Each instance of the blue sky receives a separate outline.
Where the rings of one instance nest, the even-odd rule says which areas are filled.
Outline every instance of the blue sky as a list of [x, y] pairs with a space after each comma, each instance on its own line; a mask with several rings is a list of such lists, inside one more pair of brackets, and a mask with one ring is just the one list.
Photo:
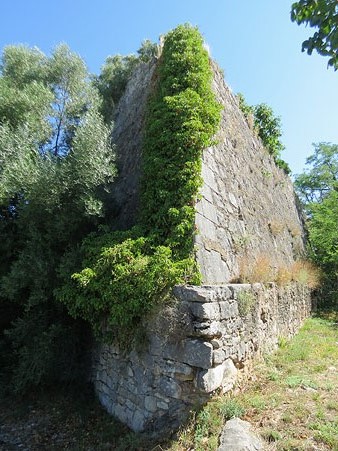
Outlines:
[[283, 157], [289, 164], [294, 174], [303, 171], [306, 159], [312, 152], [312, 143], [322, 141], [338, 143], [338, 73], [327, 67], [327, 60], [317, 55], [308, 56], [301, 52], [301, 43], [313, 30], [303, 27], [299, 27], [290, 21], [290, 11], [292, 0], [157, 0], [129, 1], [103, 0], [60, 0], [56, 1], [40, 0], [3, 0], [1, 7], [0, 28], [0, 49], [6, 45], [21, 43], [38, 47], [47, 54], [60, 42], [65, 42], [86, 61], [90, 71], [97, 73], [108, 55], [133, 53], [138, 49], [143, 39], [148, 38], [156, 42], [160, 35], [182, 23], [188, 22], [198, 26], [210, 48], [213, 57], [224, 70], [226, 81], [234, 92], [242, 92], [250, 104], [268, 103], [282, 120], [283, 140], [286, 147]]

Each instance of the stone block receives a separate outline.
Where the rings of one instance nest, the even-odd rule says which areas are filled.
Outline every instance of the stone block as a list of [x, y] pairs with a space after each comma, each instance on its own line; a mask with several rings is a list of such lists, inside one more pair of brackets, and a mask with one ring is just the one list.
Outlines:
[[233, 362], [230, 358], [223, 363], [224, 367], [223, 379], [222, 384], [222, 388], [223, 392], [226, 392], [232, 389], [236, 382], [238, 374], [238, 371]]
[[220, 319], [229, 319], [231, 316], [230, 303], [227, 301], [221, 301], [220, 303], [219, 301], [220, 313]]
[[170, 378], [165, 377], [160, 380], [159, 388], [158, 386], [158, 388], [164, 396], [171, 398], [174, 398], [179, 399], [181, 395], [182, 391], [180, 386], [175, 380]]
[[186, 364], [200, 368], [210, 368], [212, 365], [212, 356], [213, 348], [211, 344], [200, 340], [192, 339], [188, 339], [183, 342], [181, 346], [176, 347], [176, 359]]
[[223, 429], [220, 439], [220, 445], [217, 451], [257, 451], [265, 449], [262, 442], [251, 430], [251, 424], [238, 418], [234, 418], [228, 421], [227, 421]]
[[183, 301], [194, 302], [214, 302], [216, 294], [214, 289], [209, 289], [212, 287], [206, 286], [207, 287], [199, 286], [187, 286], [179, 285], [174, 287], [173, 294], [178, 298]]
[[[196, 208], [195, 220], [195, 224], [199, 234], [200, 234], [203, 239], [207, 238], [211, 240], [216, 240], [217, 238], [216, 228], [215, 223], [208, 218], [206, 218], [203, 214], [203, 210], [198, 210], [200, 209]], [[201, 201], [197, 206], [201, 206], [202, 208]]]
[[134, 412], [132, 419], [131, 426], [131, 428], [136, 432], [140, 432], [144, 430], [144, 427], [146, 420], [144, 412], [138, 409]]
[[157, 408], [157, 399], [153, 396], [146, 396], [145, 399], [145, 409], [148, 411], [153, 413], [156, 412]]
[[224, 363], [213, 368], [206, 370], [202, 370], [198, 372], [196, 379], [196, 384], [197, 388], [204, 392], [209, 393], [215, 390], [221, 386], [223, 381], [224, 369]]
[[216, 349], [218, 350], [214, 350], [213, 357], [213, 363], [214, 365], [218, 365], [224, 362], [226, 355], [223, 349]]
[[215, 302], [211, 303], [198, 303], [190, 302], [189, 304], [189, 308], [191, 312], [195, 317], [199, 319], [212, 320], [219, 320], [220, 318], [220, 311], [219, 304]]
[[222, 347], [223, 343], [222, 340], [218, 339], [214, 338], [216, 339], [212, 339], [210, 342], [212, 345], [214, 349], [218, 349]]
[[195, 333], [202, 338], [212, 339], [213, 338], [220, 338], [225, 330], [221, 322], [217, 321], [213, 321], [211, 322], [205, 322], [201, 323], [195, 322], [194, 325]]

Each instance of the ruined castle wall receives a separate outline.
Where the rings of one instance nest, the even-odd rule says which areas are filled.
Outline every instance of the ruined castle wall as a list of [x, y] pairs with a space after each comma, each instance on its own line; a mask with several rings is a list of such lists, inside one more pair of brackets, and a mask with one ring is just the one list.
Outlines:
[[112, 140], [116, 147], [118, 177], [116, 181], [113, 185], [113, 194], [115, 219], [114, 223], [116, 228], [124, 230], [131, 228], [136, 222], [139, 203], [139, 186], [141, 170], [142, 144], [142, 140], [147, 101], [153, 85], [153, 80], [156, 63], [154, 61], [147, 63], [140, 63], [136, 69], [131, 80], [128, 83], [125, 91], [116, 109]]
[[[221, 127], [217, 136], [217, 144], [204, 151], [202, 169], [203, 185], [196, 206], [196, 257], [201, 269], [204, 287], [175, 287], [175, 303], [145, 323], [146, 337], [139, 348], [126, 352], [113, 345], [98, 345], [94, 353], [93, 380], [98, 397], [107, 410], [136, 431], [149, 430], [162, 431], [178, 427], [194, 406], [205, 401], [216, 390], [228, 391], [236, 384], [240, 369], [247, 368], [252, 360], [262, 353], [275, 349], [279, 337], [292, 337], [311, 311], [310, 292], [302, 286], [296, 285], [280, 288], [275, 285], [237, 285], [228, 283], [238, 277], [240, 264], [252, 265], [255, 259], [261, 255], [268, 257], [273, 265], [288, 264], [304, 252], [302, 219], [299, 213], [291, 181], [275, 164], [240, 111], [236, 99], [224, 82], [221, 72], [214, 64], [214, 90], [223, 107]], [[117, 108], [113, 140], [117, 146], [117, 158], [119, 177], [114, 185], [116, 222], [116, 228], [126, 229], [135, 224], [139, 202], [139, 186], [142, 152], [142, 134], [146, 111], [146, 105], [154, 83], [156, 62], [139, 66]]]
[[136, 431], [166, 431], [177, 428], [188, 415], [190, 410], [205, 401], [215, 390], [228, 391], [236, 384], [241, 370], [247, 368], [251, 361], [262, 353], [276, 349], [279, 337], [289, 338], [296, 333], [305, 318], [309, 315], [311, 307], [310, 294], [306, 288], [298, 285], [280, 288], [272, 284], [268, 287], [258, 284], [252, 285], [197, 286], [180, 286], [175, 288], [176, 303], [166, 308], [147, 323], [147, 334], [139, 349], [128, 352], [124, 352], [116, 345], [101, 345], [96, 349], [93, 374], [95, 388], [101, 402], [109, 412]]
[[216, 137], [217, 143], [204, 151], [202, 169], [203, 185], [201, 191], [201, 198], [196, 205], [196, 227], [198, 232], [196, 238], [197, 258], [201, 268], [204, 283], [219, 283], [228, 282], [238, 277], [240, 261], [250, 265], [259, 256], [267, 256], [273, 265], [290, 264], [296, 258], [304, 254], [304, 235], [301, 215], [297, 208], [297, 202], [291, 180], [281, 169], [276, 166], [272, 158], [263, 147], [261, 141], [249, 126], [238, 106], [237, 100], [225, 83], [221, 72], [214, 63], [214, 76], [213, 87], [217, 97], [223, 108], [220, 129]]

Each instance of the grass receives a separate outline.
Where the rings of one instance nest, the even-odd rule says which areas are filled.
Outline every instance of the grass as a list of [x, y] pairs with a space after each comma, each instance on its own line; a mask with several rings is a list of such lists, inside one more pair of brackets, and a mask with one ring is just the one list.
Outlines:
[[[69, 398], [59, 393], [48, 398], [29, 399], [25, 402], [9, 403], [7, 407], [3, 403], [0, 413], [0, 425], [17, 428], [20, 432], [24, 424], [35, 422], [34, 433], [22, 442], [32, 449], [37, 445], [42, 446], [49, 443], [49, 449], [92, 450], [100, 450], [109, 449], [123, 451], [215, 451], [218, 447], [219, 436], [225, 421], [234, 417], [239, 417], [250, 422], [256, 432], [265, 441], [267, 450], [303, 451], [312, 450], [320, 451], [329, 450], [338, 451], [338, 327], [333, 318], [312, 318], [307, 320], [297, 336], [290, 341], [280, 338], [280, 347], [277, 352], [255, 366], [255, 373], [250, 380], [230, 394], [214, 396], [201, 410], [193, 412], [188, 422], [172, 437], [160, 442], [150, 438], [143, 434], [135, 434], [119, 423], [106, 413], [91, 393], [73, 394]], [[62, 438], [62, 445], [51, 446], [56, 437]]]
[[218, 425], [218, 418], [221, 404], [239, 406], [236, 415], [250, 422], [256, 431], [265, 440], [267, 450], [331, 450], [338, 451], [338, 326], [334, 321], [317, 317], [307, 320], [297, 336], [288, 342], [281, 340], [281, 346], [275, 354], [268, 357], [256, 367], [255, 379], [231, 394], [219, 397], [207, 404], [203, 410], [189, 423], [189, 427], [182, 430], [175, 441], [171, 445], [161, 447], [167, 450], [217, 450], [217, 438], [223, 425]]

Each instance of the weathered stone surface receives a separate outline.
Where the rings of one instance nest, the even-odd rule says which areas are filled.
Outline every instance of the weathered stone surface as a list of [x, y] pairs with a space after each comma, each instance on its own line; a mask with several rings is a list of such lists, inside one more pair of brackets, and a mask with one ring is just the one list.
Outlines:
[[234, 385], [237, 375], [237, 371], [232, 361], [229, 359], [218, 366], [206, 370], [202, 370], [198, 372], [196, 379], [196, 386], [201, 390], [207, 393], [211, 392], [222, 386], [228, 390]]
[[[219, 70], [214, 66], [214, 90], [223, 107], [220, 131], [216, 137], [218, 144], [203, 151], [201, 197], [196, 203], [195, 225], [197, 233], [195, 238], [197, 262], [200, 266], [205, 286], [177, 286], [173, 291], [179, 306], [166, 311], [147, 325], [148, 348], [139, 351], [125, 352], [116, 345], [99, 345], [93, 354], [93, 381], [99, 398], [108, 411], [135, 430], [177, 427], [186, 416], [194, 403], [203, 402], [216, 387], [227, 391], [234, 385], [237, 374], [236, 366], [241, 367], [258, 353], [271, 351], [276, 347], [278, 336], [290, 337], [295, 333], [311, 309], [309, 292], [296, 286], [279, 288], [272, 285], [264, 288], [260, 285], [225, 285], [228, 281], [237, 279], [240, 259], [245, 257], [251, 260], [259, 254], [264, 254], [279, 262], [288, 263], [304, 251], [302, 221], [298, 213], [290, 180], [277, 168], [257, 137], [253, 134], [239, 109], [237, 100], [227, 87]], [[116, 228], [125, 229], [135, 224], [139, 202], [139, 186], [142, 150], [142, 133], [148, 97], [153, 87], [156, 61], [138, 67], [117, 108], [113, 140], [117, 145], [117, 162], [120, 175], [113, 187]], [[248, 315], [241, 317], [238, 311], [238, 296], [241, 291], [251, 291], [255, 304]], [[280, 232], [273, 234], [271, 226], [273, 221]], [[299, 229], [299, 233], [293, 236], [289, 230]]]
[[220, 445], [217, 451], [258, 451], [264, 449], [262, 441], [251, 431], [251, 424], [238, 418], [234, 418], [228, 421], [227, 421], [223, 429], [220, 439]]
[[[203, 185], [200, 192], [201, 198], [196, 205], [197, 213], [195, 223], [199, 233], [197, 259], [200, 265], [204, 283], [224, 283], [238, 277], [240, 259], [245, 255], [248, 261], [253, 261], [257, 255], [263, 254], [275, 261], [287, 264], [293, 261], [294, 257], [304, 255], [304, 239], [303, 220], [297, 206], [291, 179], [274, 163], [273, 159], [264, 148], [259, 138], [254, 135], [238, 106], [237, 100], [225, 83], [223, 77], [216, 64], [214, 64], [214, 80], [213, 85], [217, 98], [223, 107], [220, 129], [217, 135], [217, 144], [203, 152], [202, 171]], [[274, 223], [279, 233], [272, 233], [269, 223]], [[227, 264], [230, 259], [231, 265], [223, 265], [223, 259]], [[292, 234], [292, 230], [298, 230], [297, 234]]]
[[191, 302], [189, 306], [191, 313], [197, 318], [202, 320], [206, 319], [211, 320], [219, 320], [220, 318], [220, 307], [219, 303], [215, 302], [209, 303], [197, 303]]
[[[193, 337], [182, 336], [182, 330], [172, 331], [173, 336], [181, 337], [176, 343], [168, 341], [167, 330], [156, 329], [156, 335], [149, 329], [149, 348], [140, 352], [133, 351], [128, 354], [117, 352], [116, 346], [102, 345], [93, 356], [95, 367], [93, 374], [96, 391], [102, 403], [108, 411], [135, 430], [167, 426], [176, 425], [186, 417], [192, 405], [207, 398], [212, 391], [219, 389], [225, 392], [231, 389], [236, 382], [238, 373], [236, 365], [242, 366], [257, 354], [275, 349], [279, 336], [290, 337], [297, 331], [305, 317], [309, 314], [311, 305], [309, 292], [302, 287], [294, 286], [279, 288], [273, 285], [265, 287], [255, 283], [255, 286], [243, 285], [188, 287], [177, 287], [176, 296], [182, 293], [181, 303], [194, 304], [198, 311], [212, 313], [216, 304], [222, 313], [219, 320], [195, 319]], [[254, 310], [256, 314], [241, 319], [236, 309], [238, 293], [249, 290], [252, 294], [255, 303]], [[178, 313], [182, 304], [177, 303]], [[261, 317], [264, 311], [264, 323]]]

